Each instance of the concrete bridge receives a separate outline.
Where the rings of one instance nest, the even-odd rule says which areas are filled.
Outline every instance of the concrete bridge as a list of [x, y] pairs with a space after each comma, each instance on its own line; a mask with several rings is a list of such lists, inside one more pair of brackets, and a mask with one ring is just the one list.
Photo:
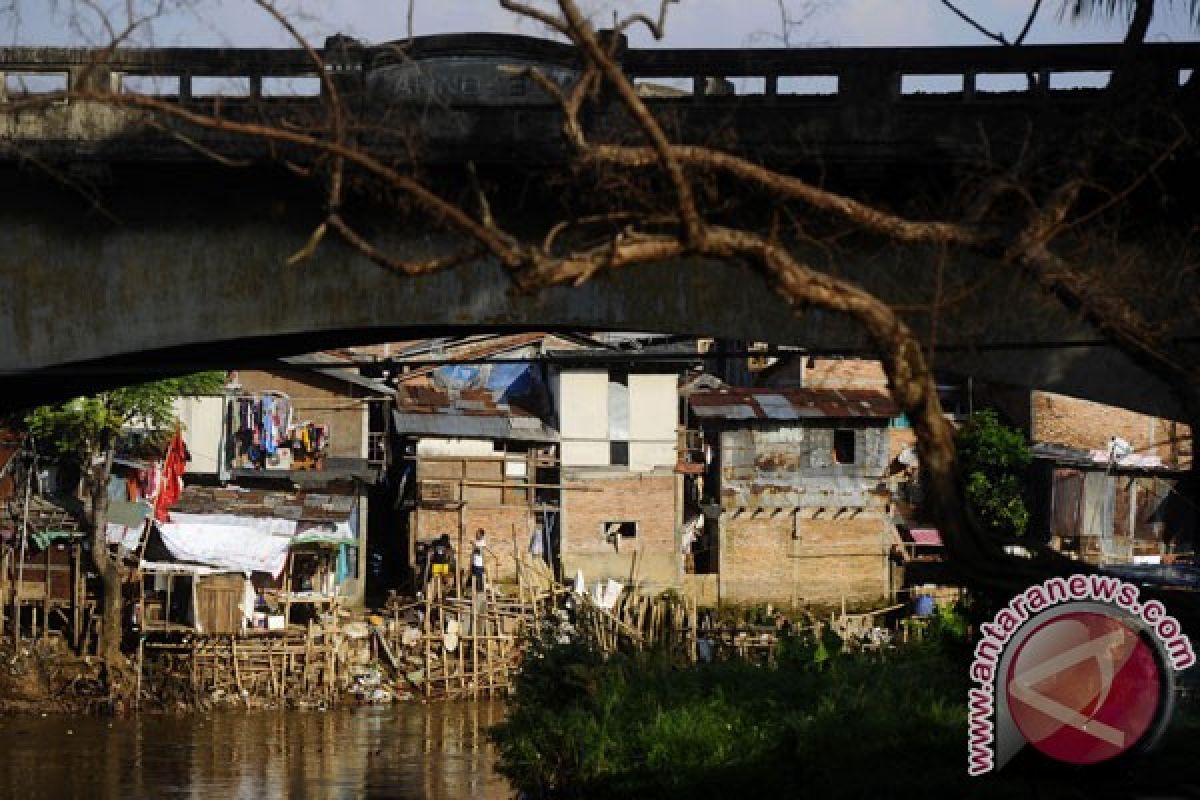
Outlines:
[[[194, 129], [120, 105], [52, 95], [51, 105], [0, 116], [0, 170], [8, 190], [0, 207], [0, 403], [11, 408], [150, 370], [228, 364], [331, 345], [466, 327], [659, 330], [839, 349], [863, 344], [843, 322], [815, 312], [796, 320], [760, 279], [728, 265], [698, 263], [657, 265], [599, 278], [580, 288], [518, 296], [500, 266], [485, 259], [421, 279], [399, 280], [337, 243], [327, 242], [301, 265], [286, 265], [320, 218], [322, 196], [278, 167], [280, 154], [260, 142]], [[1058, 136], [1095, 109], [1105, 77], [1120, 56], [1115, 47], [1060, 47], [708, 51], [625, 50], [621, 60], [675, 135], [684, 141], [719, 142], [770, 163], [881, 192], [908, 191], [908, 181], [946, 180], [988, 159], [1003, 161], [1030, 136]], [[555, 106], [520, 70], [534, 65], [562, 84], [577, 76], [577, 58], [569, 47], [521, 36], [438, 36], [374, 48], [336, 37], [323, 50], [327, 68], [357, 114], [356, 141], [389, 158], [419, 153], [421, 168], [435, 170], [471, 160], [492, 167], [497, 198], [525, 197], [498, 213], [540, 215], [554, 196], [523, 176], [565, 157]], [[179, 49], [96, 51], [0, 48], [1, 102], [19, 105], [39, 93], [97, 89], [121, 93], [151, 93], [187, 108], [271, 124], [323, 126], [328, 100], [303, 51]], [[1021, 282], [982, 264], [959, 263], [953, 280], [978, 289], [940, 314], [937, 363], [988, 379], [1047, 388], [1163, 414], [1174, 410], [1166, 391], [1077, 320]], [[927, 304], [934, 290], [933, 251], [879, 245], [856, 247], [838, 255], [836, 269], [898, 304]], [[1178, 95], [1180, 116], [1196, 118], [1188, 76], [1200, 57], [1198, 45], [1148, 45], [1145, 60], [1160, 91]], [[390, 250], [413, 257], [445, 251], [452, 244], [420, 224], [374, 217], [376, 238]], [[586, 116], [594, 135], [618, 138], [632, 132], [622, 114], [601, 105]], [[214, 160], [214, 152], [246, 164], [232, 169]], [[925, 334], [935, 329], [919, 315], [913, 324]]]

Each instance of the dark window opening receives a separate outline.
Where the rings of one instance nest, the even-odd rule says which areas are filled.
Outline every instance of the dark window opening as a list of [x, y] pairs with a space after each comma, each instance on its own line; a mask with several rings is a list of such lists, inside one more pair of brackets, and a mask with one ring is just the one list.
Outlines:
[[856, 452], [855, 443], [855, 434], [854, 430], [840, 429], [834, 431], [834, 439], [833, 452], [835, 464], [851, 464], [855, 463]]
[[617, 466], [628, 466], [629, 462], [629, 441], [610, 441], [610, 465]]
[[619, 547], [620, 541], [624, 539], [636, 539], [637, 535], [637, 527], [638, 523], [635, 521], [611, 521], [603, 523], [603, 533], [606, 541]]

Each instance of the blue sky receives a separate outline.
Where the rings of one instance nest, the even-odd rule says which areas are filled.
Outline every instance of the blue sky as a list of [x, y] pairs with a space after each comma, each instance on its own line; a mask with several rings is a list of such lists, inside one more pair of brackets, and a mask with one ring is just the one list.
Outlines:
[[[793, 44], [848, 46], [960, 44], [988, 44], [987, 40], [956, 18], [936, 0], [788, 0], [795, 15], [815, 4], [816, 10], [792, 35]], [[141, 31], [138, 43], [166, 45], [289, 46], [289, 36], [248, 0], [163, 0], [172, 10]], [[686, 47], [777, 46], [780, 21], [777, 0], [683, 0], [672, 8], [665, 46]], [[306, 36], [319, 43], [327, 34], [341, 31], [376, 43], [405, 36], [407, 0], [279, 0], [280, 6], [294, 12]], [[16, 0], [21, 13], [0, 17], [0, 40], [10, 43], [51, 45], [97, 43], [108, 38], [94, 13], [71, 16], [80, 6], [70, 0]], [[414, 31], [417, 35], [457, 31], [499, 31], [544, 34], [536, 24], [515, 19], [493, 0], [416, 0]], [[1047, 0], [1028, 42], [1113, 41], [1124, 33], [1120, 21], [1093, 20], [1082, 23], [1059, 19], [1060, 0]], [[963, 0], [958, 4], [986, 26], [1012, 38], [1023, 23], [1033, 0]], [[1150, 38], [1157, 41], [1183, 41], [1197, 38], [1180, 1], [1158, 11]], [[582, 0], [598, 21], [610, 20], [613, 9], [655, 8], [655, 2], [611, 2]], [[97, 5], [123, 10], [126, 0], [98, 0]], [[633, 44], [645, 47], [653, 43], [644, 33], [636, 33]], [[152, 7], [157, 0], [132, 0], [143, 9]]]

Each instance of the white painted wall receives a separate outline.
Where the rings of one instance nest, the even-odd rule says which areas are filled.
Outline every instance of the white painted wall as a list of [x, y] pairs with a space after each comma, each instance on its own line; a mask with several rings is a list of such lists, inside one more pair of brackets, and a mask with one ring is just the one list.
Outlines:
[[635, 471], [649, 470], [658, 467], [673, 467], [676, 462], [676, 438], [678, 407], [678, 380], [676, 374], [630, 374], [628, 378], [630, 399], [629, 468]]
[[[608, 466], [610, 458], [609, 442], [610, 432], [610, 390], [608, 370], [564, 371], [557, 376], [558, 391], [555, 396], [562, 440], [562, 466], [567, 467]], [[645, 471], [661, 467], [673, 467], [676, 461], [676, 435], [678, 408], [678, 380], [675, 374], [635, 374], [628, 375], [628, 413], [629, 471]]]
[[491, 457], [496, 455], [494, 443], [490, 440], [456, 438], [452, 439], [424, 438], [417, 441], [417, 456], [481, 457]]
[[558, 391], [555, 397], [561, 437], [561, 462], [564, 467], [579, 466], [603, 466], [609, 464], [608, 370], [562, 371], [558, 377]]
[[175, 400], [174, 410], [181, 423], [184, 441], [192, 458], [185, 470], [190, 473], [205, 474], [217, 474], [220, 469], [221, 449], [224, 435], [225, 397], [185, 397]]

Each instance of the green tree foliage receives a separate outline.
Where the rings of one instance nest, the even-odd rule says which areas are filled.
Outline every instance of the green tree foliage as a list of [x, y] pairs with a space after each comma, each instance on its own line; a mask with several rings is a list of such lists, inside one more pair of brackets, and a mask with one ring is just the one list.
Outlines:
[[53, 452], [80, 465], [83, 477], [83, 485], [91, 499], [87, 522], [91, 530], [91, 558], [102, 581], [102, 626], [100, 655], [106, 666], [106, 681], [113, 696], [129, 691], [128, 666], [122, 655], [122, 603], [121, 588], [125, 566], [110, 550], [105, 538], [108, 503], [106, 491], [118, 439], [127, 425], [158, 431], [168, 436], [175, 423], [174, 402], [178, 397], [210, 394], [219, 390], [224, 376], [218, 372], [206, 372], [116, 389], [33, 410], [25, 420], [43, 452]]
[[175, 422], [173, 404], [178, 397], [218, 393], [225, 379], [221, 372], [204, 372], [192, 375], [114, 389], [91, 396], [75, 398], [63, 403], [36, 408], [26, 418], [26, 424], [43, 449], [83, 465], [112, 446], [123, 429], [134, 424], [169, 433]]
[[1004, 425], [993, 411], [981, 411], [973, 414], [957, 433], [956, 442], [967, 498], [976, 517], [988, 532], [1001, 537], [1021, 536], [1025, 531], [1030, 517], [1023, 496], [1026, 472], [1032, 461], [1032, 453], [1022, 433]]

